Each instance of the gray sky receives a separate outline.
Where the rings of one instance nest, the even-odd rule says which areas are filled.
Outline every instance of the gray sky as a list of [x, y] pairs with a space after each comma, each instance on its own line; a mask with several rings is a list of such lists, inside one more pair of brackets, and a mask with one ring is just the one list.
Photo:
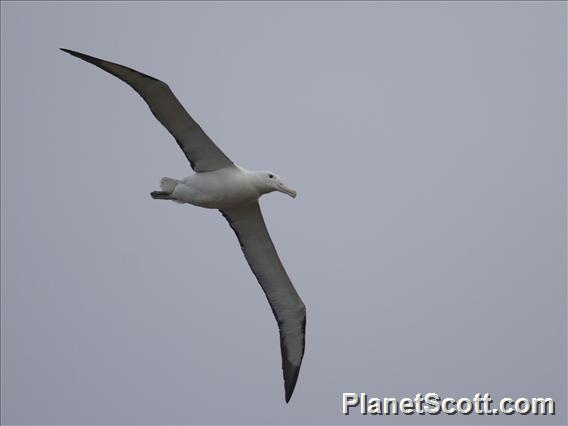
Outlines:
[[[338, 424], [419, 424], [566, 424], [566, 3], [192, 3], [2, 3], [1, 8], [2, 422], [8, 424]], [[234, 161], [249, 169], [272, 169], [300, 192], [296, 201], [279, 193], [264, 197], [261, 203], [273, 238], [286, 268], [308, 308], [306, 355], [293, 400], [284, 404], [277, 325], [229, 227], [218, 212], [151, 200], [161, 176], [181, 177], [192, 172], [178, 147], [131, 88], [98, 69], [56, 50], [63, 46], [124, 64], [166, 81], [203, 128]], [[457, 397], [489, 392], [495, 397], [550, 396], [558, 399], [557, 417], [423, 416], [379, 418], [341, 415], [341, 392], [363, 392], [382, 397], [431, 392]]]

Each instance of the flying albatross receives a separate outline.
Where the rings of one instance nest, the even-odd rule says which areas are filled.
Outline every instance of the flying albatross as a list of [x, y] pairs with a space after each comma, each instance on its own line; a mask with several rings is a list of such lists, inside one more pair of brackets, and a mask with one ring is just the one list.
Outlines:
[[298, 378], [305, 347], [306, 309], [282, 265], [266, 227], [258, 201], [263, 194], [278, 191], [295, 198], [296, 192], [284, 184], [277, 174], [263, 171], [249, 171], [233, 163], [196, 123], [164, 82], [127, 67], [67, 49], [60, 49], [108, 72], [131, 86], [145, 101], [156, 118], [173, 136], [187, 158], [195, 174], [180, 180], [164, 177], [160, 184], [161, 190], [151, 192], [152, 198], [190, 204], [205, 208], [218, 209], [226, 219], [236, 235], [247, 262], [262, 288], [275, 316], [279, 328], [286, 403], [290, 400]]

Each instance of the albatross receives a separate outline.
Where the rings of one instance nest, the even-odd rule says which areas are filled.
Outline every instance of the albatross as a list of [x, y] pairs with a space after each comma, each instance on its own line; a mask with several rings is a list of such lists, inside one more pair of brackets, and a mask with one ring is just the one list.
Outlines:
[[231, 161], [192, 118], [175, 96], [167, 84], [155, 78], [124, 66], [71, 50], [61, 48], [64, 52], [90, 63], [115, 76], [133, 88], [145, 101], [156, 118], [172, 135], [188, 160], [195, 173], [182, 179], [161, 178], [160, 190], [151, 192], [151, 198], [158, 200], [168, 200], [220, 211], [236, 235], [248, 263], [267, 298], [279, 328], [285, 395], [285, 402], [289, 402], [297, 381], [305, 349], [306, 308], [283, 267], [267, 229], [258, 201], [262, 195], [276, 191], [286, 194], [293, 198], [297, 195], [296, 191], [286, 186], [277, 174], [266, 171], [249, 171]]

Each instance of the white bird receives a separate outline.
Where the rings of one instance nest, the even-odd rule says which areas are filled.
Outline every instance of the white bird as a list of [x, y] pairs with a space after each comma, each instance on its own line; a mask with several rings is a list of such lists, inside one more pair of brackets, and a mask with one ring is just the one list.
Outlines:
[[213, 142], [182, 106], [168, 86], [161, 81], [127, 67], [67, 49], [60, 50], [84, 60], [108, 72], [128, 84], [145, 100], [154, 116], [173, 136], [189, 161], [195, 174], [180, 180], [169, 178], [162, 178], [160, 186], [162, 190], [151, 192], [152, 198], [190, 204], [206, 208], [219, 209], [235, 233], [248, 263], [268, 299], [279, 328], [286, 403], [290, 400], [297, 381], [305, 349], [306, 308], [288, 276], [279, 258], [266, 227], [258, 201], [263, 194], [279, 191], [295, 198], [296, 192], [284, 184], [278, 175], [270, 172], [245, 170], [232, 162]]

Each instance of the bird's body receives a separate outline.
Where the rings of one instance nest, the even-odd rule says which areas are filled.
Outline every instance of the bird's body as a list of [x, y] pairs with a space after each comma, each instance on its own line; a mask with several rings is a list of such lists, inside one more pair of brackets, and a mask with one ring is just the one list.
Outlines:
[[269, 172], [252, 172], [236, 165], [215, 144], [185, 110], [168, 86], [159, 80], [130, 68], [67, 49], [61, 49], [106, 71], [128, 84], [143, 98], [156, 118], [172, 134], [196, 173], [183, 179], [162, 178], [160, 185], [161, 189], [151, 193], [152, 198], [190, 204], [211, 209], [219, 209], [235, 233], [248, 263], [268, 299], [279, 328], [286, 403], [290, 400], [297, 381], [304, 353], [305, 343], [306, 309], [287, 274], [278, 256], [266, 227], [258, 202], [259, 197], [269, 192], [278, 191], [296, 198], [296, 191], [285, 186], [279, 176]]
[[201, 207], [213, 209], [227, 209], [255, 201], [263, 194], [276, 190], [271, 186], [266, 184], [266, 178], [274, 175], [269, 172], [252, 172], [234, 164], [214, 171], [196, 173], [180, 180], [169, 178], [162, 179], [161, 190], [152, 194], [163, 194], [155, 198], [169, 199], [181, 203], [186, 203]]

